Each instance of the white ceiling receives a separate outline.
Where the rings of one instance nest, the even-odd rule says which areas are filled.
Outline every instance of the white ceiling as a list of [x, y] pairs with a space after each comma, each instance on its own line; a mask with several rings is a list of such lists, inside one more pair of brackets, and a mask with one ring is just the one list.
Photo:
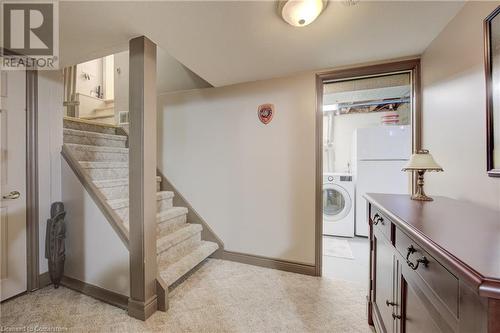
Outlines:
[[218, 86], [283, 76], [298, 72], [421, 54], [430, 43], [463, 6], [464, 2], [442, 1], [392, 1], [388, 2], [366, 1], [350, 7], [340, 2], [330, 2], [324, 13], [308, 27], [296, 28], [286, 25], [276, 13], [276, 1], [213, 1], [194, 2], [190, 1], [82, 2], [60, 2], [60, 55], [63, 64], [73, 64], [126, 49], [129, 38], [145, 34], [180, 62], [214, 86]]

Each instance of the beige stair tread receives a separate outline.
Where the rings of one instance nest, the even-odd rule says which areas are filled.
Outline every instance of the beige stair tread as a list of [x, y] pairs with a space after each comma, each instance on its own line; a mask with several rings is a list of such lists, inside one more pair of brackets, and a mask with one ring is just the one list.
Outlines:
[[127, 178], [121, 178], [119, 179], [102, 180], [94, 181], [94, 183], [97, 188], [106, 188], [122, 186], [128, 185], [129, 181], [129, 179]]
[[89, 120], [101, 119], [106, 118], [114, 118], [115, 116], [114, 112], [112, 113], [98, 114], [92, 115], [80, 116], [80, 119]]
[[215, 243], [207, 241], [201, 241], [200, 245], [188, 254], [181, 258], [176, 262], [172, 264], [158, 267], [158, 271], [159, 271], [162, 278], [167, 284], [169, 286], [175, 283], [176, 281], [187, 273], [208, 257], [218, 249], [218, 245]]
[[117, 153], [128, 154], [129, 152], [129, 148], [117, 147], [102, 146], [88, 145], [79, 144], [71, 143], [65, 143], [65, 145], [72, 149], [88, 151], [101, 152]]
[[[97, 188], [106, 188], [113, 187], [124, 186], [128, 185], [130, 179], [126, 178], [120, 178], [120, 179], [100, 180], [94, 181], [94, 185], [95, 184]], [[156, 179], [157, 182], [161, 182], [161, 177], [157, 176]]]
[[119, 199], [107, 200], [107, 202], [111, 208], [115, 210], [117, 209], [124, 208], [129, 206], [129, 198], [124, 198], [126, 199]]
[[106, 106], [93, 109], [94, 113], [100, 112], [104, 111], [113, 110], [113, 115], [114, 113], [114, 105], [108, 105]]
[[174, 232], [173, 232], [162, 237], [157, 240], [157, 255], [180, 243], [183, 241], [188, 239], [193, 236], [202, 231], [202, 226], [199, 224], [186, 224]]
[[106, 169], [123, 168], [127, 168], [128, 170], [129, 163], [127, 162], [119, 162], [99, 161], [80, 161], [79, 163], [82, 167], [83, 168], [87, 168]]
[[108, 128], [116, 129], [120, 127], [116, 125], [115, 125], [96, 122], [90, 120], [80, 119], [82, 118], [66, 117], [67, 116], [63, 117], [63, 122], [80, 123], [89, 125], [94, 126]]
[[64, 128], [63, 130], [63, 134], [66, 135], [80, 136], [87, 137], [93, 137], [111, 140], [127, 141], [127, 136], [123, 135], [113, 134], [109, 134], [96, 132], [80, 130], [72, 129], [68, 128]]
[[156, 215], [158, 223], [162, 223], [163, 222], [177, 217], [188, 213], [188, 209], [185, 207], [173, 207], [168, 209], [167, 209], [160, 212]]
[[[130, 206], [129, 205], [129, 198], [124, 198], [126, 199], [117, 199], [109, 200], [107, 201], [109, 205], [110, 205], [112, 209], [118, 209], [126, 207]], [[157, 192], [156, 195], [158, 201], [161, 200], [173, 198], [174, 194], [173, 192], [169, 191], [160, 191], [162, 192]]]
[[157, 200], [169, 199], [174, 197], [174, 192], [170, 191], [160, 191], [156, 193], [157, 197]]

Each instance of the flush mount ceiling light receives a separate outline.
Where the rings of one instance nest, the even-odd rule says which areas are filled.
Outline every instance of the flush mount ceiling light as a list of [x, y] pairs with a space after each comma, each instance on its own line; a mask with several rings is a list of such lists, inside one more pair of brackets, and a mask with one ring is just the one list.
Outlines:
[[308, 25], [314, 21], [321, 13], [326, 7], [329, 2], [326, 0], [289, 0], [285, 1], [278, 1], [278, 14], [282, 17], [284, 21], [293, 26], [298, 27], [302, 27]]

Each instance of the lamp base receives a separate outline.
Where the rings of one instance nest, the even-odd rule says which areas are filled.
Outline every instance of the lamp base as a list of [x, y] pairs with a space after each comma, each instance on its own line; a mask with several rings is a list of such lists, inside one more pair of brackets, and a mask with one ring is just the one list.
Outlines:
[[417, 181], [417, 185], [416, 192], [411, 197], [412, 200], [421, 201], [433, 201], [433, 199], [432, 198], [427, 196], [424, 191], [424, 175], [426, 170], [417, 170], [418, 177]]
[[424, 194], [418, 193], [411, 196], [412, 201], [413, 200], [422, 201], [433, 201], [434, 199]]

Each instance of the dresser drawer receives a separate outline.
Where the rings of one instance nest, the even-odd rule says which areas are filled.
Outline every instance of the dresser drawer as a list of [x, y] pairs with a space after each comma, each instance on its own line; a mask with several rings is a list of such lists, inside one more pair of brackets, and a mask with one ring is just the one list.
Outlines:
[[391, 243], [392, 240], [391, 233], [392, 225], [391, 220], [385, 216], [378, 210], [372, 206], [371, 216], [371, 220], [375, 228], [378, 228], [387, 238]]
[[428, 287], [431, 295], [435, 295], [438, 301], [442, 302], [455, 317], [458, 317], [459, 291], [459, 280], [443, 266], [404, 233], [396, 227], [395, 246], [397, 250], [403, 258], [402, 265], [406, 265], [414, 272], [419, 275]]

